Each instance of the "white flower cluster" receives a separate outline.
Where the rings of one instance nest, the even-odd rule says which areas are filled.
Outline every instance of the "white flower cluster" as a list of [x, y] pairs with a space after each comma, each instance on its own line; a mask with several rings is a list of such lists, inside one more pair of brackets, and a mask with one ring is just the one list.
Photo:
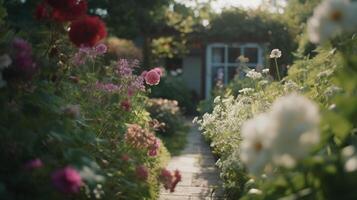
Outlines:
[[277, 166], [290, 167], [294, 167], [296, 162], [304, 158], [309, 152], [311, 147], [319, 143], [320, 138], [318, 126], [320, 118], [317, 106], [305, 97], [296, 94], [292, 94], [287, 96], [279, 98], [272, 106], [269, 112], [260, 115], [244, 123], [242, 127], [242, 142], [240, 148], [240, 157], [243, 162], [251, 173], [257, 174], [263, 170], [268, 164]]
[[282, 56], [282, 52], [278, 49], [274, 49], [271, 51], [270, 58], [280, 58]]
[[254, 90], [253, 88], [244, 88], [240, 90], [239, 89], [239, 93], [244, 94], [248, 94], [255, 91]]
[[[236, 98], [230, 96], [222, 98], [216, 98], [216, 102], [212, 113], [207, 113], [203, 115], [202, 119], [196, 119], [193, 121], [200, 125], [200, 130], [203, 130], [203, 135], [211, 139], [211, 143], [212, 147], [216, 147], [218, 151], [227, 152], [227, 148], [230, 149], [237, 149], [241, 139], [240, 132], [241, 125], [255, 114], [259, 112], [265, 111], [270, 106], [264, 103], [257, 103], [258, 101], [251, 97], [243, 95], [240, 95]], [[246, 90], [252, 91], [252, 88], [246, 88]], [[261, 102], [261, 98], [259, 98], [259, 102]], [[236, 160], [236, 157], [233, 159]]]
[[354, 146], [351, 145], [346, 147], [342, 150], [342, 157], [345, 163], [344, 166], [346, 172], [353, 172], [357, 170], [357, 155]]
[[289, 93], [296, 92], [298, 91], [300, 87], [299, 86], [297, 83], [291, 80], [289, 80], [285, 82], [284, 85], [284, 89], [285, 93]]
[[265, 74], [268, 74], [270, 70], [268, 69], [270, 68], [266, 68], [261, 71]]
[[7, 54], [5, 54], [0, 56], [0, 88], [4, 87], [6, 85], [6, 81], [4, 79], [3, 81], [2, 72], [3, 70], [12, 64], [12, 61], [9, 55]]
[[255, 69], [253, 69], [249, 71], [248, 72], [246, 75], [248, 77], [254, 80], [261, 79], [263, 77], [261, 73], [260, 72], [256, 72]]
[[314, 14], [308, 21], [308, 26], [307, 24], [308, 31], [308, 35], [311, 42], [316, 43], [320, 43], [341, 33], [344, 31], [353, 31], [357, 30], [357, 2], [351, 2], [348, 0], [325, 0], [314, 10]]

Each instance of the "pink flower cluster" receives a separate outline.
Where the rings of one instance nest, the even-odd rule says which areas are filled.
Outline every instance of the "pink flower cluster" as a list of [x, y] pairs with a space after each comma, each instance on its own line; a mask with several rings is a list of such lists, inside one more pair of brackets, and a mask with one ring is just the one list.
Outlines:
[[129, 97], [135, 95], [133, 94], [137, 91], [145, 91], [144, 82], [144, 81], [143, 77], [134, 75], [133, 73], [134, 69], [139, 67], [139, 61], [137, 60], [133, 60], [121, 59], [117, 62], [117, 66], [115, 70], [116, 73], [124, 84], [125, 82], [125, 88]]
[[153, 157], [158, 155], [158, 151], [160, 147], [160, 141], [159, 139], [155, 139], [154, 143], [150, 145], [148, 155]]
[[69, 166], [65, 167], [56, 171], [52, 174], [52, 182], [56, 189], [63, 193], [67, 194], [74, 193], [78, 193], [80, 189], [83, 184], [82, 179], [80, 175], [77, 170]]
[[170, 192], [174, 192], [176, 186], [182, 179], [182, 177], [179, 171], [177, 170], [174, 171], [174, 173], [166, 169], [162, 169], [161, 172], [159, 179], [160, 181], [163, 185], [166, 190], [170, 190]]
[[146, 129], [144, 129], [138, 125], [136, 124], [132, 124], [131, 126], [130, 124], [125, 135], [125, 141], [133, 147], [139, 149], [148, 149], [148, 155], [151, 156], [157, 156], [159, 147], [160, 147], [160, 141], [156, 138], [154, 134]]
[[[71, 166], [67, 166], [67, 167], [54, 171], [51, 176], [53, 186], [59, 191], [66, 194], [77, 193], [78, 193], [83, 184], [82, 179], [78, 171], [72, 167]], [[36, 159], [30, 160], [24, 164], [24, 169], [28, 170], [32, 170], [39, 169], [45, 166], [41, 159], [37, 158]]]
[[105, 54], [107, 51], [107, 47], [105, 44], [101, 43], [93, 47], [88, 47], [84, 46], [80, 47], [78, 51], [74, 56], [72, 62], [75, 65], [81, 65], [85, 64], [87, 60], [94, 60], [97, 56]]
[[146, 166], [142, 165], [138, 165], [140, 166], [137, 166], [135, 172], [136, 172], [136, 176], [140, 179], [143, 180], [147, 180], [149, 175], [149, 171]]

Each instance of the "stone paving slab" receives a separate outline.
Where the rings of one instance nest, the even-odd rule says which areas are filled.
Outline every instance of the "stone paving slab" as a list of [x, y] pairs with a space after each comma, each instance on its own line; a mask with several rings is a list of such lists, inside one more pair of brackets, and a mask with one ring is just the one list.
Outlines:
[[196, 127], [192, 126], [192, 127], [187, 139], [188, 143], [185, 148], [181, 153], [181, 155], [172, 158], [167, 168], [171, 170], [180, 170], [182, 177], [182, 181], [176, 186], [175, 192], [171, 193], [162, 188], [159, 200], [214, 200], [223, 199], [223, 190], [218, 187], [222, 185], [219, 176], [218, 170], [215, 165], [216, 159], [211, 153], [209, 147], [206, 143]]

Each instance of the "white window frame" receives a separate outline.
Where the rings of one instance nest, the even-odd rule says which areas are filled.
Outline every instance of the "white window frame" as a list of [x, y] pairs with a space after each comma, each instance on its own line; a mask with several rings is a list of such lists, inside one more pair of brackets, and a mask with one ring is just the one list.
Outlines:
[[[244, 55], [245, 48], [257, 48], [258, 50], [258, 63], [247, 63], [248, 66], [254, 68], [258, 65], [263, 65], [264, 59], [263, 54], [264, 54], [263, 50], [264, 50], [263, 46], [257, 43], [212, 43], [208, 45], [207, 44], [206, 53], [206, 74], [205, 95], [207, 99], [211, 96], [212, 84], [212, 68], [214, 67], [218, 67], [223, 66], [224, 68], [224, 83], [227, 84], [228, 82], [228, 67], [236, 67], [238, 63], [228, 63], [228, 48], [231, 47], [239, 47], [240, 49], [240, 55]], [[224, 48], [224, 62], [222, 63], [216, 64], [218, 63], [212, 63], [212, 49], [214, 48]]]

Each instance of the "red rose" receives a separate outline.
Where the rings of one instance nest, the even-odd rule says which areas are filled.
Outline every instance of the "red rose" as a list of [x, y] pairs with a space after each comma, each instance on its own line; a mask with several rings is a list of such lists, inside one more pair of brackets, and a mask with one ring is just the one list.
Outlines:
[[72, 42], [78, 47], [83, 46], [87, 46], [92, 47], [96, 45], [99, 41], [106, 37], [107, 34], [105, 25], [103, 21], [98, 17], [94, 16], [86, 16], [82, 18], [72, 22], [70, 26], [69, 37]]
[[37, 20], [41, 20], [48, 19], [50, 16], [50, 14], [48, 6], [45, 2], [43, 2], [39, 4], [36, 8], [35, 16]]
[[52, 18], [57, 21], [62, 22], [67, 21], [71, 21], [79, 18], [80, 17], [85, 15], [87, 11], [88, 7], [87, 0], [47, 0], [47, 3], [53, 8], [52, 13]]

